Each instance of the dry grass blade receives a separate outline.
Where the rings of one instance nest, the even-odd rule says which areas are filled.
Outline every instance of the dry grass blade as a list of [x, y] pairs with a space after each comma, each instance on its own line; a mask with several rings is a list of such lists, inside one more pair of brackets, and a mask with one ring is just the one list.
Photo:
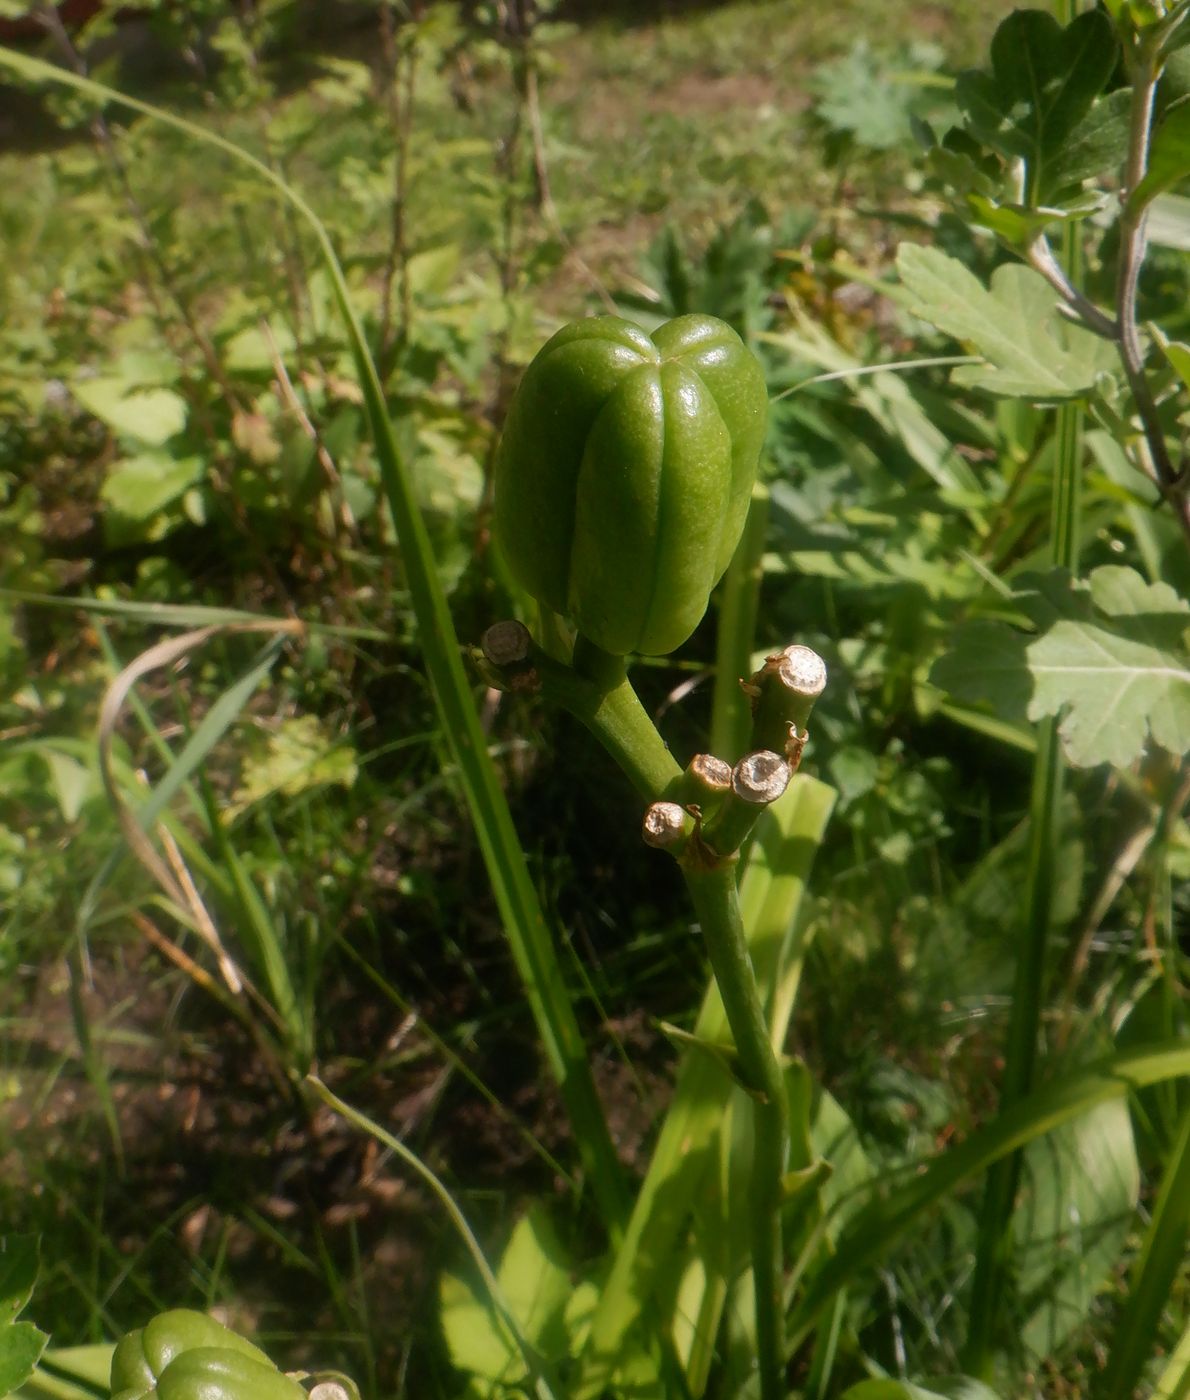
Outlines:
[[242, 994], [246, 982], [225, 947], [172, 838], [160, 823], [155, 827], [167, 853], [168, 862], [160, 857], [137, 814], [123, 797], [114, 776], [112, 765], [112, 743], [128, 696], [138, 681], [155, 670], [171, 666], [216, 636], [241, 633], [302, 634], [302, 623], [291, 620], [262, 620], [251, 622], [214, 625], [197, 629], [155, 644], [133, 660], [113, 679], [102, 700], [98, 723], [98, 747], [99, 769], [106, 793], [128, 848], [179, 911], [187, 911], [194, 928], [216, 957], [224, 981], [232, 995]]

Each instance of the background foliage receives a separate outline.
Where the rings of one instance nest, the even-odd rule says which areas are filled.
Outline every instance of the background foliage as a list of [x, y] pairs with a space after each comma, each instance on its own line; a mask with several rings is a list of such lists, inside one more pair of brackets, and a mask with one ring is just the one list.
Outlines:
[[[1012, 161], [1066, 152], [1033, 199], [1060, 219], [1093, 217], [1080, 182], [1120, 133], [1119, 77], [1046, 27], [1036, 41], [1076, 99], [1040, 128], [1017, 132], [995, 104], [1015, 79], [989, 38], [1008, 7], [734, 4], [595, 17], [562, 7], [398, 4], [329, 11], [281, 0], [234, 8], [195, 1], [33, 34], [34, 49], [170, 108], [249, 148], [326, 219], [377, 365], [463, 641], [519, 606], [489, 543], [491, 450], [520, 366], [561, 320], [613, 306], [647, 323], [695, 308], [728, 318], [758, 346], [774, 396], [758, 651], [795, 639], [816, 647], [831, 668], [806, 764], [840, 793], [801, 927], [809, 952], [791, 1038], [854, 1134], [855, 1179], [899, 1173], [988, 1119], [1006, 1031], [1029, 846], [1031, 773], [1040, 720], [1055, 714], [1073, 774], [1057, 813], [1044, 1081], [1057, 1086], [1107, 1050], [1183, 1034], [1187, 864], [1186, 542], [1127, 463], [1109, 346], [1059, 314], [1043, 279], [1004, 250], [1032, 226], [1002, 185]], [[479, 1330], [457, 1241], [414, 1182], [294, 1093], [291, 1075], [310, 1069], [398, 1132], [449, 1184], [507, 1281], [538, 1283], [531, 1335], [547, 1351], [565, 1336], [563, 1274], [598, 1250], [587, 1201], [568, 1189], [576, 1155], [540, 1057], [440, 732], [352, 352], [310, 233], [239, 168], [180, 134], [53, 88], [3, 88], [0, 310], [0, 966], [3, 1025], [0, 1227], [42, 1236], [34, 1318], [58, 1346], [108, 1339], [168, 1302], [223, 1307], [294, 1363], [342, 1364], [373, 1394], [507, 1382], [502, 1339]], [[675, 1062], [662, 1022], [688, 1027], [706, 978], [675, 877], [639, 848], [636, 806], [582, 729], [531, 699], [504, 699], [474, 683], [622, 1156], [641, 1173]], [[1159, 1085], [1073, 1120], [1026, 1152], [1005, 1393], [1089, 1394], [1163, 1173], [1177, 1167], [1181, 1086]], [[952, 1196], [852, 1291], [843, 1379], [959, 1370], [980, 1202], [971, 1190]], [[1154, 210], [1139, 302], [1170, 342], [1163, 409], [1176, 422], [1187, 287], [1185, 205], [1173, 192]], [[634, 679], [676, 753], [699, 748], [709, 720], [714, 616], [678, 658], [636, 667]], [[1049, 506], [1059, 455], [1052, 405], [1096, 394], [1099, 414], [1085, 435], [1080, 583], [1051, 569]], [[165, 881], [127, 856], [111, 795], [146, 826], [144, 774], [167, 836]], [[99, 714], [105, 687], [173, 628], [210, 628], [157, 661], [117, 714]], [[1156, 1309], [1169, 1348], [1185, 1325], [1184, 1281]], [[1111, 228], [1086, 269], [1088, 295], [1104, 293]], [[305, 620], [309, 630], [252, 633], [243, 614]], [[971, 362], [849, 376], [859, 366], [959, 357]], [[937, 135], [961, 122], [992, 154]], [[1184, 71], [1172, 62], [1164, 100], [1176, 112]]]

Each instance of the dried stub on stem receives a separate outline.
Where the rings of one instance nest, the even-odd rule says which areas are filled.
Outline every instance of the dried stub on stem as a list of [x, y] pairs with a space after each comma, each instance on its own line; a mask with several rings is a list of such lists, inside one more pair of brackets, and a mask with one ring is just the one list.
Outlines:
[[524, 623], [510, 619], [496, 622], [486, 629], [481, 639], [481, 647], [485, 657], [492, 665], [500, 669], [528, 660], [532, 647], [532, 636]]
[[759, 748], [771, 749], [784, 755], [795, 771], [799, 763], [807, 737], [806, 725], [814, 704], [825, 688], [827, 677], [826, 667], [821, 657], [809, 647], [795, 643], [768, 657], [763, 665], [743, 687], [752, 699], [754, 741]]
[[696, 818], [679, 804], [667, 801], [659, 801], [651, 804], [645, 812], [642, 827], [643, 840], [651, 847], [669, 851], [677, 857], [696, 829]]
[[741, 801], [758, 806], [769, 805], [784, 793], [792, 778], [791, 765], [776, 752], [762, 750], [746, 755], [732, 771], [732, 791]]

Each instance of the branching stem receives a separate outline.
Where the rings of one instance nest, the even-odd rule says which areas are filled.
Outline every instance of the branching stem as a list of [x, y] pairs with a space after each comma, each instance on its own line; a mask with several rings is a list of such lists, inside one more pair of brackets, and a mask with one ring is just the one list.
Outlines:
[[1029, 265], [1044, 277], [1058, 293], [1067, 307], [1088, 329], [1106, 339], [1117, 341], [1118, 325], [1073, 285], [1055, 256], [1044, 233], [1040, 233], [1026, 246], [1025, 253]]
[[[740, 915], [735, 857], [706, 860], [694, 858], [680, 860], [724, 1006], [744, 1077], [754, 1092], [754, 1163], [749, 1209], [761, 1400], [784, 1400], [783, 1258], [781, 1215], [781, 1183], [788, 1151], [789, 1126], [783, 1075], [773, 1046]], [[575, 648], [573, 670], [536, 653], [534, 661], [543, 693], [565, 705], [591, 729], [642, 793], [655, 801], [681, 794], [686, 780], [628, 681], [623, 658], [604, 653], [580, 637]]]

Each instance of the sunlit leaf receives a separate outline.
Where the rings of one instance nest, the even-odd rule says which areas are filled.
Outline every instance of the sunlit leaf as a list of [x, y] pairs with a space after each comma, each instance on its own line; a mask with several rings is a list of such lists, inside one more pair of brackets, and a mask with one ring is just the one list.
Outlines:
[[[51, 1349], [43, 1353], [40, 1366], [16, 1393], [17, 1400], [93, 1400], [109, 1388], [113, 1343], [96, 1344]], [[47, 1368], [52, 1364], [53, 1375]]]
[[167, 505], [182, 495], [190, 487], [202, 480], [205, 474], [205, 464], [201, 458], [192, 456], [176, 458], [163, 451], [153, 451], [120, 460], [113, 465], [100, 491], [101, 498], [116, 512], [127, 520], [143, 524], [151, 520]]
[[359, 770], [355, 751], [349, 744], [337, 741], [325, 732], [316, 715], [300, 715], [285, 721], [269, 738], [264, 752], [245, 759], [239, 784], [228, 807], [229, 816], [237, 816], [249, 807], [277, 793], [290, 797], [326, 785], [352, 786]]
[[[969, 131], [1008, 160], [1025, 162], [1029, 204], [1048, 204], [1056, 192], [1100, 170], [1101, 151], [1117, 149], [1121, 133], [1108, 119], [1091, 117], [1093, 104], [1111, 76], [1119, 53], [1111, 25], [1101, 13], [1089, 10], [1064, 28], [1047, 10], [1017, 10], [999, 25], [991, 45], [991, 71], [965, 71], [956, 82], [956, 99], [965, 116]], [[1091, 122], [1090, 130], [1080, 130], [1084, 122]]]
[[1090, 596], [1096, 616], [1060, 620], [1026, 650], [1034, 687], [1028, 715], [1034, 720], [1066, 710], [1059, 728], [1068, 759], [1080, 767], [1107, 762], [1124, 767], [1140, 757], [1148, 737], [1175, 755], [1190, 749], [1190, 605], [1165, 584], [1148, 584], [1135, 570], [1105, 565], [1090, 576]]
[[998, 394], [1042, 400], [1059, 400], [1090, 391], [1099, 376], [1118, 367], [1114, 350], [1107, 342], [1057, 315], [1055, 292], [1036, 271], [1014, 263], [995, 270], [988, 289], [961, 263], [936, 249], [902, 243], [896, 259], [902, 282], [912, 294], [911, 311], [978, 351], [988, 364], [962, 367], [954, 372], [954, 382]]
[[122, 377], [97, 376], [92, 378], [75, 380], [70, 390], [81, 405], [117, 434], [151, 446], [161, 446], [186, 426], [187, 404], [179, 394], [168, 388], [142, 388]]
[[841, 1400], [999, 1400], [998, 1394], [981, 1382], [969, 1377], [938, 1377], [919, 1384], [885, 1378], [868, 1380], [851, 1387], [843, 1393]]
[[31, 1323], [17, 1322], [0, 1329], [0, 1396], [7, 1396], [20, 1387], [32, 1374], [48, 1340], [47, 1336]]
[[1086, 1318], [1099, 1288], [1117, 1261], [1131, 1227], [1139, 1189], [1139, 1170], [1127, 1105], [1119, 1100], [1101, 1104], [1087, 1114], [1030, 1145], [1025, 1154], [1021, 1196], [1014, 1217], [1014, 1240], [1017, 1251], [1019, 1293], [1033, 1307], [1020, 1336], [1037, 1358], [1051, 1357]]
[[[545, 1357], [563, 1355], [567, 1344], [566, 1309], [574, 1290], [569, 1261], [545, 1212], [535, 1207], [515, 1226], [497, 1272], [501, 1293], [525, 1338]], [[526, 1369], [520, 1350], [485, 1297], [464, 1280], [449, 1273], [443, 1277], [440, 1289], [442, 1327], [454, 1366], [491, 1383], [513, 1384], [524, 1378]]]

